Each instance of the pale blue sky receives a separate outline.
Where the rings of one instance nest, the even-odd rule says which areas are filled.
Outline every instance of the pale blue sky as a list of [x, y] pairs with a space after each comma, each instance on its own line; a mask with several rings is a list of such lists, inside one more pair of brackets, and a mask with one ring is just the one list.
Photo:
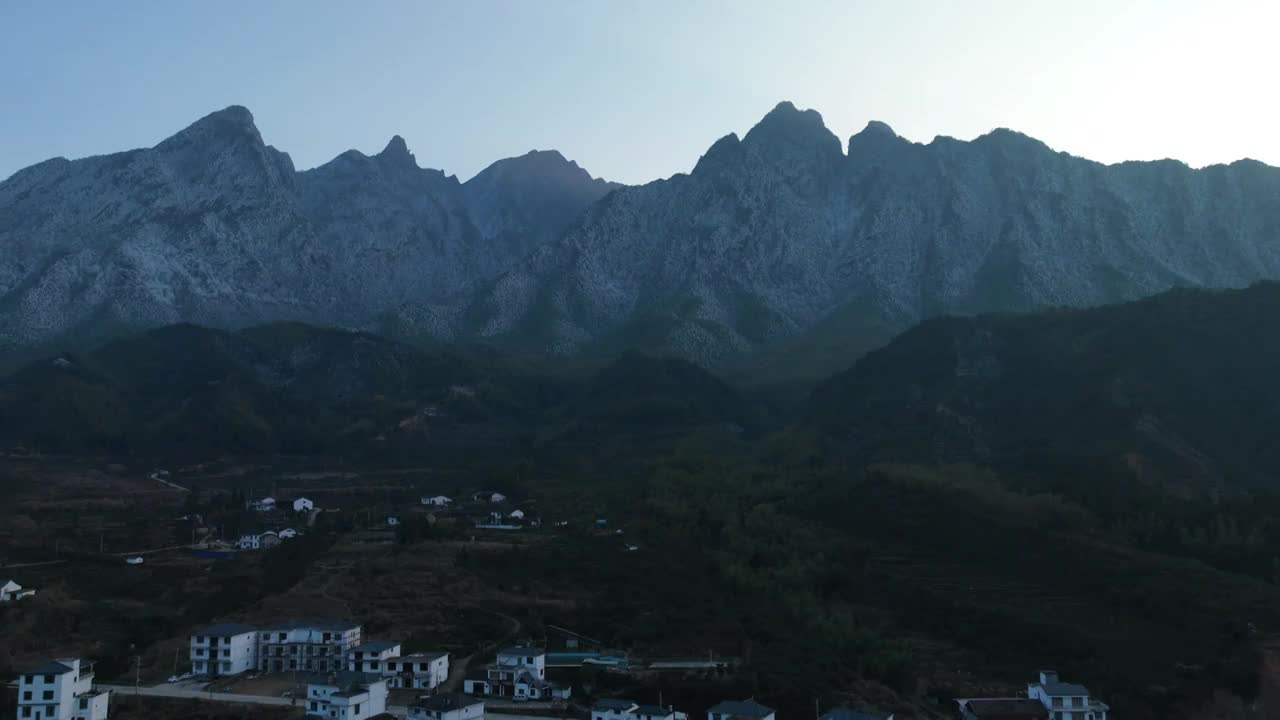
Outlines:
[[1280, 102], [1277, 98], [1275, 40], [1280, 4], [1272, 1], [1092, 0], [976, 0], [796, 1], [595, 0], [298, 2], [149, 0], [79, 1], [0, 0], [0, 177], [52, 156], [78, 157], [154, 144], [208, 112], [234, 103], [249, 106], [266, 141], [290, 153], [299, 168], [313, 167], [350, 148], [377, 153], [396, 132], [404, 136], [420, 164], [467, 178], [495, 159], [538, 149], [557, 148], [595, 174], [623, 182], [641, 182], [689, 170], [712, 141], [731, 131], [743, 133], [781, 99], [818, 110], [842, 140], [877, 118], [908, 138], [926, 142], [939, 134], [968, 139], [1001, 125], [1026, 132], [1062, 150], [1104, 161], [1176, 157], [1197, 166], [1249, 156], [1280, 166]]

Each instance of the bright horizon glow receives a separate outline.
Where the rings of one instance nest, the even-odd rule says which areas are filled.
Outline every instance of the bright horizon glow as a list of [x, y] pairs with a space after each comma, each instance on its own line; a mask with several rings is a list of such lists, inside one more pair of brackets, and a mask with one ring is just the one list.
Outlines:
[[265, 141], [290, 154], [299, 169], [314, 167], [351, 148], [376, 154], [395, 133], [404, 136], [419, 164], [467, 179], [493, 161], [538, 149], [557, 149], [596, 176], [631, 184], [689, 171], [713, 141], [733, 131], [741, 135], [782, 99], [818, 111], [842, 142], [873, 120], [885, 121], [906, 139], [926, 143], [939, 134], [968, 140], [1002, 126], [1025, 133], [1058, 150], [1106, 163], [1174, 157], [1195, 167], [1250, 158], [1280, 166], [1280, 100], [1274, 90], [1280, 3], [1261, 1], [1089, 0], [1068, 4], [981, 0], [966, 3], [926, 0], [772, 2], [657, 0], [641, 3], [585, 0], [420, 2], [386, 0], [360, 7], [337, 1], [177, 3], [158, 0], [7, 4], [0, 19], [0, 178], [54, 156], [76, 158], [153, 145], [210, 112], [235, 104], [250, 108]]

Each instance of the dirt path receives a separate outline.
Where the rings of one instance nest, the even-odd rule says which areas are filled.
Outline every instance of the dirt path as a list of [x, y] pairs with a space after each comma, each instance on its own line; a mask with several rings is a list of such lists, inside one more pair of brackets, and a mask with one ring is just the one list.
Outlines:
[[150, 474], [150, 479], [173, 489], [184, 492], [189, 492], [188, 488], [180, 486], [163, 478], [158, 471]]

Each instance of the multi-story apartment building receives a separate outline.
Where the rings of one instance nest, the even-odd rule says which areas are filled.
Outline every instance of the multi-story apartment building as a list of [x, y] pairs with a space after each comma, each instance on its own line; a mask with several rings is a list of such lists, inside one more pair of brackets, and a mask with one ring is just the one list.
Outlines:
[[331, 623], [291, 623], [263, 629], [258, 633], [257, 654], [257, 669], [261, 672], [286, 672], [290, 671], [331, 672], [345, 670], [349, 651], [361, 642], [361, 627], [358, 623], [345, 622]]
[[240, 624], [223, 623], [196, 628], [190, 637], [190, 657], [193, 674], [211, 677], [234, 675], [252, 670], [257, 667], [258, 632], [254, 627]]
[[28, 670], [19, 676], [17, 716], [20, 720], [106, 720], [109, 712], [109, 692], [93, 688], [93, 665], [78, 659], [59, 659]]

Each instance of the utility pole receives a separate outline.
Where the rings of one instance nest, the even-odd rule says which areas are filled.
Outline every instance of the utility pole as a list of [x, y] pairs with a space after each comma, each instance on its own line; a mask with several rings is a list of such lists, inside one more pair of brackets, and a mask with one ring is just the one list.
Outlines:
[[135, 707], [139, 706], [140, 700], [140, 654], [135, 654]]

